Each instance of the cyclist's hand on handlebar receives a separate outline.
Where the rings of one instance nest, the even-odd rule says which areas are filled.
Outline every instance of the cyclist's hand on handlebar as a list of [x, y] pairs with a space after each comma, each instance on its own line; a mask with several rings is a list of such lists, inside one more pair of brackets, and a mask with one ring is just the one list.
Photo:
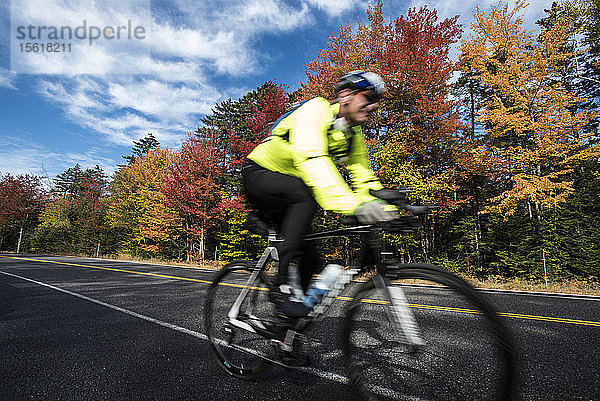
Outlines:
[[395, 219], [398, 217], [397, 210], [395, 207], [382, 200], [374, 200], [360, 204], [356, 210], [355, 215], [358, 221], [363, 224], [372, 224], [385, 221], [390, 221]]

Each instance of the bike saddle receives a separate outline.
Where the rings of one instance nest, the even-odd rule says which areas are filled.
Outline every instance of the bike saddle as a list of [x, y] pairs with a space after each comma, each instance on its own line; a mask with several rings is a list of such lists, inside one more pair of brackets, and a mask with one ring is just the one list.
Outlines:
[[265, 221], [265, 219], [256, 212], [250, 210], [246, 217], [246, 221], [244, 225], [246, 229], [251, 232], [258, 235], [263, 236], [268, 236], [270, 232], [275, 230], [270, 224]]

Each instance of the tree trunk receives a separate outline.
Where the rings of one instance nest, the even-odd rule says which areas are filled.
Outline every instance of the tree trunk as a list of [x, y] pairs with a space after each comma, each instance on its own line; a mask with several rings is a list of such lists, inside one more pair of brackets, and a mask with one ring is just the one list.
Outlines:
[[200, 242], [200, 257], [202, 261], [205, 259], [204, 256], [204, 228], [203, 226]]

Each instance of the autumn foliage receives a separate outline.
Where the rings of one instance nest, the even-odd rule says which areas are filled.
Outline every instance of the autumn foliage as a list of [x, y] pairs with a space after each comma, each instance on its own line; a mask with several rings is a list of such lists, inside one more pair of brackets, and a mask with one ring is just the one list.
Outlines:
[[166, 175], [163, 180], [162, 192], [165, 196], [169, 206], [177, 211], [178, 216], [182, 219], [188, 258], [197, 257], [204, 260], [204, 240], [207, 229], [214, 225], [214, 210], [221, 197], [221, 189], [217, 182], [219, 175], [219, 169], [218, 162], [220, 158], [219, 151], [216, 146], [216, 141], [215, 137], [197, 138], [190, 136], [183, 144], [179, 151], [171, 155]]
[[[63, 250], [91, 254], [100, 247], [104, 252], [179, 259], [254, 258], [265, 243], [245, 230], [244, 219], [247, 211], [239, 174], [246, 155], [269, 133], [270, 126], [298, 100], [321, 96], [334, 101], [333, 87], [340, 76], [354, 69], [373, 71], [382, 76], [388, 89], [373, 120], [364, 127], [373, 168], [386, 187], [408, 187], [413, 201], [433, 201], [441, 207], [416, 236], [387, 237], [387, 245], [402, 262], [425, 261], [481, 278], [522, 277], [540, 280], [545, 266], [551, 279], [576, 278], [598, 281], [600, 257], [600, 177], [597, 102], [600, 85], [598, 34], [598, 6], [577, 0], [555, 2], [535, 31], [525, 30], [522, 18], [527, 3], [518, 0], [512, 5], [500, 2], [484, 10], [477, 8], [470, 36], [461, 38], [458, 16], [441, 20], [436, 10], [425, 7], [409, 9], [404, 16], [383, 16], [383, 0], [378, 0], [368, 7], [365, 20], [342, 25], [305, 67], [306, 77], [299, 90], [289, 94], [287, 87], [272, 79], [237, 99], [228, 99], [215, 105], [191, 134], [175, 149], [161, 148], [154, 134], [135, 142], [131, 154], [110, 180], [98, 169], [82, 170], [78, 165], [58, 175], [48, 198], [38, 177], [5, 175], [0, 177], [0, 244], [14, 246], [20, 227], [30, 227], [31, 249], [58, 252]], [[341, 243], [323, 242], [322, 257], [349, 262], [349, 256], [359, 250], [348, 240]], [[317, 230], [340, 225], [334, 214], [320, 212], [312, 225]], [[450, 57], [460, 40], [458, 61]]]
[[593, 141], [593, 134], [583, 130], [595, 112], [589, 109], [574, 111], [573, 106], [586, 100], [568, 89], [560, 78], [562, 70], [567, 61], [577, 55], [578, 51], [565, 51], [566, 44], [576, 34], [570, 28], [570, 21], [564, 19], [550, 29], [542, 32], [537, 42], [534, 33], [525, 30], [518, 13], [527, 5], [523, 0], [518, 0], [514, 8], [510, 10], [508, 5], [492, 6], [490, 12], [486, 13], [478, 9], [473, 27], [474, 39], [462, 43], [462, 61], [472, 67], [476, 74], [474, 78], [490, 89], [491, 94], [479, 119], [487, 128], [486, 134], [477, 145], [470, 150], [477, 165], [486, 165], [485, 169], [503, 182], [503, 191], [491, 200], [486, 211], [503, 213], [507, 216], [513, 214], [520, 203], [525, 202], [536, 207], [552, 207], [564, 202], [574, 189], [572, 178], [573, 169], [584, 161], [600, 157], [600, 148]]
[[[450, 87], [448, 83], [456, 65], [449, 57], [451, 46], [459, 39], [461, 32], [456, 17], [439, 21], [436, 11], [423, 7], [419, 9], [409, 9], [406, 16], [401, 16], [386, 22], [383, 12], [383, 2], [379, 1], [367, 10], [368, 22], [342, 26], [337, 34], [329, 37], [328, 46], [319, 52], [319, 57], [309, 62], [306, 68], [307, 82], [302, 84], [305, 98], [317, 95], [332, 99], [335, 82], [348, 71], [359, 69], [376, 72], [381, 75], [386, 84], [387, 92], [373, 122], [366, 130], [375, 161], [375, 165], [385, 183], [395, 186], [409, 186], [424, 196], [437, 196], [442, 200], [442, 194], [451, 191], [452, 172], [448, 170], [453, 158], [452, 148], [461, 123], [454, 111], [454, 103], [448, 99]], [[441, 185], [435, 189], [425, 183], [436, 182]]]

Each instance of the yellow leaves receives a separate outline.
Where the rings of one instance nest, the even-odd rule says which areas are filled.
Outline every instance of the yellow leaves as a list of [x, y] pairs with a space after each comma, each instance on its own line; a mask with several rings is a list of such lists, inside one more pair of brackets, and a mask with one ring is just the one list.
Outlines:
[[111, 185], [112, 194], [108, 210], [108, 215], [111, 225], [119, 227], [127, 232], [122, 244], [129, 251], [133, 253], [138, 249], [153, 253], [158, 252], [158, 244], [165, 241], [181, 228], [182, 223], [172, 208], [167, 205], [166, 197], [161, 191], [168, 165], [172, 152], [158, 147], [135, 160], [132, 164], [122, 167], [117, 173]]
[[398, 130], [387, 135], [385, 146], [380, 146], [373, 152], [373, 156], [378, 165], [382, 166], [379, 172], [383, 181], [395, 187], [403, 187], [411, 190], [410, 198], [426, 201], [430, 201], [439, 197], [441, 193], [453, 192], [454, 188], [453, 182], [450, 171], [446, 171], [440, 174], [432, 175], [427, 171], [427, 166], [420, 165], [413, 161], [407, 159], [407, 152], [404, 146], [408, 135], [409, 127], [402, 130]]
[[559, 173], [543, 177], [539, 176], [522, 173], [514, 176], [513, 179], [514, 184], [511, 190], [507, 191], [491, 200], [492, 204], [485, 208], [482, 213], [488, 213], [493, 212], [501, 214], [507, 218], [514, 214], [519, 204], [523, 202], [528, 202], [548, 207], [555, 207], [566, 201], [566, 199], [574, 190], [570, 181], [563, 181], [555, 182], [551, 178], [558, 178]]
[[68, 206], [69, 202], [66, 198], [57, 198], [48, 203], [40, 215], [41, 226], [44, 227], [53, 228], [64, 231], [68, 230], [71, 224], [68, 218], [64, 213], [66, 207]]
[[586, 160], [599, 157], [600, 151], [589, 134], [583, 131], [593, 114], [590, 110], [575, 111], [584, 100], [569, 90], [563, 81], [565, 62], [579, 53], [569, 50], [567, 45], [576, 33], [570, 18], [563, 18], [539, 35], [538, 41], [534, 41], [534, 34], [525, 30], [519, 15], [527, 5], [526, 1], [518, 0], [512, 9], [502, 2], [495, 6], [487, 13], [478, 8], [473, 26], [474, 38], [461, 44], [463, 67], [475, 75], [471, 78], [477, 80], [491, 92], [478, 119], [487, 130], [482, 138], [483, 150], [472, 155], [471, 162], [477, 167], [476, 161], [480, 159], [480, 166], [489, 165], [508, 189], [493, 199], [486, 212], [499, 212], [510, 216], [521, 203], [526, 202], [544, 206], [556, 206], [562, 203], [573, 190], [568, 176], [576, 165]]

